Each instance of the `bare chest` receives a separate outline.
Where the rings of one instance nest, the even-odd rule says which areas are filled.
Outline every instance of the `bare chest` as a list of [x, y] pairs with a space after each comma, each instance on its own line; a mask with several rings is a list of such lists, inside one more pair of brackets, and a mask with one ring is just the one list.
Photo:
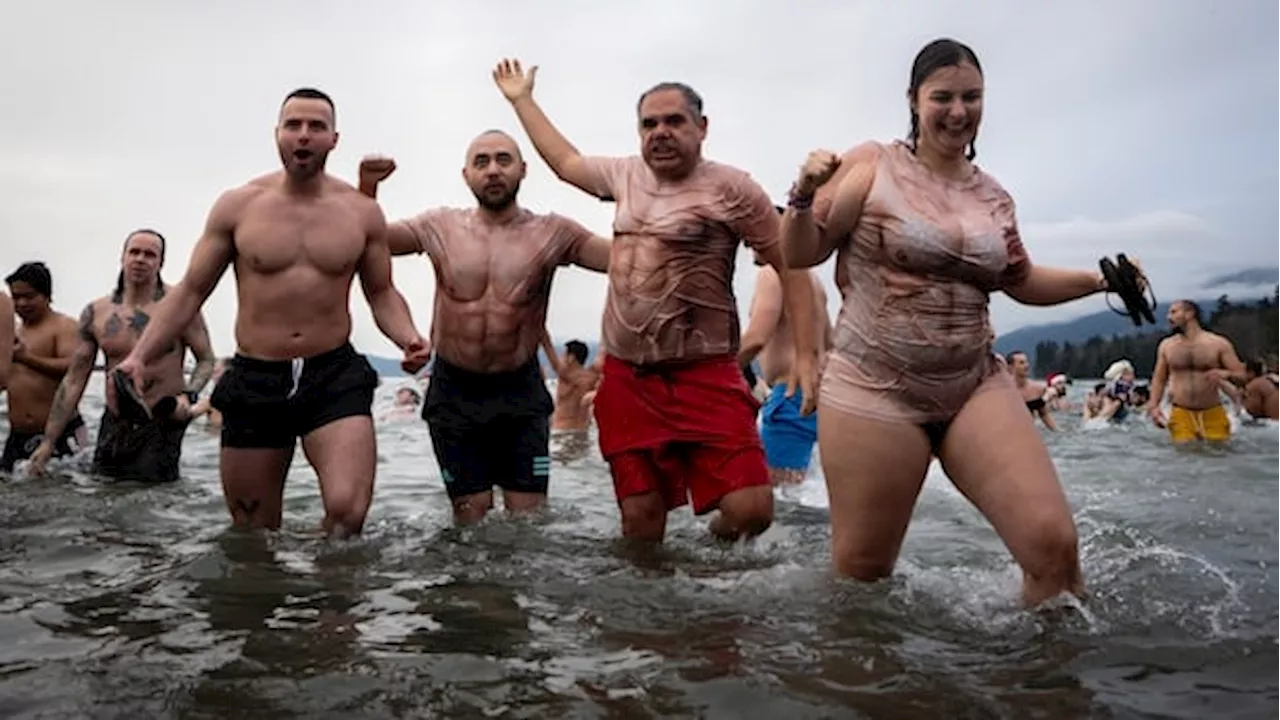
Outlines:
[[1205, 343], [1191, 343], [1181, 342], [1171, 346], [1168, 351], [1168, 361], [1170, 369], [1176, 371], [1207, 371], [1220, 367], [1218, 347]]
[[539, 297], [540, 291], [548, 286], [559, 261], [558, 253], [551, 238], [519, 233], [492, 232], [467, 236], [459, 235], [446, 238], [437, 271], [440, 286], [455, 299], [469, 301], [488, 295], [510, 302], [519, 303]]
[[128, 355], [151, 320], [151, 311], [154, 306], [141, 307], [112, 304], [99, 307], [95, 321], [95, 333], [100, 347], [108, 359], [120, 359]]
[[56, 341], [51, 322], [46, 322], [34, 329], [19, 325], [15, 330], [15, 338], [22, 343], [27, 353], [41, 357], [53, 357], [56, 353]]
[[327, 275], [340, 276], [353, 274], [364, 252], [367, 241], [367, 230], [362, 216], [352, 206], [337, 199], [298, 201], [272, 197], [261, 200], [248, 208], [235, 229], [235, 242], [238, 269], [270, 276], [303, 265]]

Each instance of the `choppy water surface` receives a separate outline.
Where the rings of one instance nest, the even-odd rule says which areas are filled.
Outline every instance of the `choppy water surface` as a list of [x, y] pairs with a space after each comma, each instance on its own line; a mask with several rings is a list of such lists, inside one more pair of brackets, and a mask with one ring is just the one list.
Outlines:
[[[1245, 427], [1229, 450], [1175, 450], [1154, 430], [1139, 423], [1117, 430], [1081, 431], [1067, 418], [1068, 431], [1047, 438], [1076, 513], [1091, 598], [1078, 612], [1026, 613], [1016, 608], [1019, 575], [992, 530], [935, 469], [926, 485], [894, 580], [870, 587], [830, 578], [826, 498], [820, 475], [779, 493], [777, 525], [752, 546], [719, 547], [687, 509], [673, 515], [665, 551], [637, 558], [621, 548], [608, 472], [597, 454], [554, 467], [552, 512], [540, 520], [514, 522], [499, 517], [477, 528], [454, 530], [424, 425], [416, 420], [380, 426], [379, 484], [365, 537], [329, 544], [313, 532], [322, 514], [314, 476], [298, 454], [288, 488], [284, 531], [270, 536], [229, 530], [216, 475], [217, 438], [197, 423], [186, 437], [184, 482], [169, 487], [106, 486], [75, 472], [56, 479], [0, 481], [0, 717], [21, 718], [851, 718], [1232, 718], [1275, 717], [1277, 696], [1277, 429]], [[102, 380], [95, 376], [85, 410], [96, 426]], [[396, 386], [391, 381], [379, 390], [385, 403]]]

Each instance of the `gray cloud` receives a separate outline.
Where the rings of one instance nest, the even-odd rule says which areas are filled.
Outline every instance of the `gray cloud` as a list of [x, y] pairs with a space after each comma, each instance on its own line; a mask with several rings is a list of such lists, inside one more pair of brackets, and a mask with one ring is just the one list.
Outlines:
[[[342, 142], [330, 159], [330, 171], [352, 179], [359, 157], [372, 151], [393, 154], [402, 167], [381, 194], [388, 217], [402, 217], [430, 206], [473, 202], [459, 176], [463, 147], [478, 130], [506, 128], [533, 154], [488, 76], [496, 59], [511, 54], [540, 65], [538, 98], [566, 135], [587, 153], [622, 154], [636, 151], [633, 109], [638, 93], [659, 80], [684, 79], [704, 93], [711, 122], [708, 156], [748, 169], [779, 199], [808, 150], [900, 136], [906, 129], [905, 87], [910, 60], [920, 45], [939, 34], [957, 37], [976, 47], [988, 77], [988, 100], [977, 161], [1016, 197], [1025, 241], [1036, 262], [1093, 267], [1099, 255], [1122, 250], [1142, 258], [1163, 298], [1188, 293], [1213, 273], [1277, 261], [1277, 6], [1254, 0], [1222, 6], [1145, 1], [1051, 6], [1019, 2], [801, 3], [656, 2], [638, 6], [563, 1], [525, 4], [428, 3], [356, 6], [339, 2], [99, 3], [70, 1], [24, 4], [8, 11], [0, 51], [7, 72], [0, 76], [0, 193], [1, 267], [41, 258], [56, 272], [57, 305], [69, 313], [111, 288], [123, 235], [136, 226], [156, 226], [172, 240], [167, 275], [177, 279], [216, 194], [278, 166], [271, 131], [280, 98], [299, 84], [323, 87], [337, 99]], [[557, 277], [549, 319], [555, 335], [596, 336], [604, 278], [570, 268]], [[557, 182], [534, 156], [521, 200], [534, 210], [562, 212], [607, 235], [613, 209]], [[997, 297], [992, 310], [999, 331], [1105, 308], [1099, 297], [1057, 309], [1027, 309]], [[394, 274], [425, 328], [434, 281], [424, 258], [397, 259]], [[219, 353], [233, 350], [234, 280], [226, 277], [206, 308]], [[369, 351], [389, 353], [356, 292], [353, 298], [356, 343]], [[745, 311], [754, 270], [743, 253], [735, 284]]]

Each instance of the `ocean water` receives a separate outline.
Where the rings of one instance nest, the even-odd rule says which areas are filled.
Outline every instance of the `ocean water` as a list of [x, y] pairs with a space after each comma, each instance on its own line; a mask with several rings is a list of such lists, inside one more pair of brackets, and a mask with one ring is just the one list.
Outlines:
[[[673, 515], [664, 549], [639, 556], [618, 543], [617, 513], [606, 468], [597, 451], [553, 465], [551, 508], [545, 517], [516, 521], [497, 516], [479, 526], [455, 530], [424, 426], [417, 418], [379, 424], [379, 479], [365, 536], [331, 543], [316, 534], [321, 508], [314, 476], [298, 454], [288, 485], [284, 529], [272, 534], [230, 530], [217, 479], [217, 437], [198, 423], [186, 435], [183, 481], [163, 488], [104, 484], [81, 471], [83, 459], [62, 463], [53, 478], [0, 478], [0, 718], [1250, 718], [1277, 717], [1277, 427], [1245, 426], [1226, 449], [1176, 449], [1146, 423], [1082, 430], [1077, 419], [1062, 417], [1065, 432], [1045, 435], [1079, 524], [1089, 599], [1057, 612], [1028, 612], [1018, 608], [1019, 573], [990, 527], [935, 467], [931, 470], [893, 579], [868, 586], [831, 577], [825, 488], [816, 468], [804, 484], [779, 490], [776, 525], [754, 543], [720, 547], [686, 509]], [[94, 427], [101, 408], [101, 376], [94, 376], [83, 409]], [[378, 393], [384, 407], [401, 380], [386, 380]]]

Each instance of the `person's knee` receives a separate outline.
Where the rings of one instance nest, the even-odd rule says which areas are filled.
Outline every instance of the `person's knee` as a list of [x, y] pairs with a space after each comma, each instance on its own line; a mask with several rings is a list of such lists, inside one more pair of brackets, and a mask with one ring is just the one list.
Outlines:
[[482, 492], [458, 496], [452, 499], [452, 505], [455, 524], [464, 525], [479, 522], [485, 517], [494, 504], [493, 495], [491, 491]]
[[1043, 580], [1058, 579], [1069, 583], [1078, 573], [1079, 567], [1077, 530], [1070, 515], [1046, 518], [1035, 525], [1035, 533], [1031, 542], [1031, 550], [1023, 568], [1026, 573], [1034, 578]]
[[771, 526], [773, 519], [774, 505], [773, 488], [771, 484], [747, 488], [728, 494], [720, 501], [719, 510], [724, 522], [738, 534], [753, 536], [761, 534]]
[[660, 541], [664, 537], [667, 509], [660, 494], [655, 491], [625, 498], [619, 503], [623, 536], [628, 538], [641, 540]]
[[891, 576], [896, 558], [887, 556], [878, 549], [868, 548], [863, 545], [852, 542], [849, 538], [833, 537], [832, 546], [832, 564], [836, 574], [865, 582], [872, 582]]
[[370, 493], [354, 486], [347, 486], [331, 490], [325, 493], [324, 501], [327, 524], [332, 531], [344, 534], [355, 534], [361, 532], [370, 504]]

